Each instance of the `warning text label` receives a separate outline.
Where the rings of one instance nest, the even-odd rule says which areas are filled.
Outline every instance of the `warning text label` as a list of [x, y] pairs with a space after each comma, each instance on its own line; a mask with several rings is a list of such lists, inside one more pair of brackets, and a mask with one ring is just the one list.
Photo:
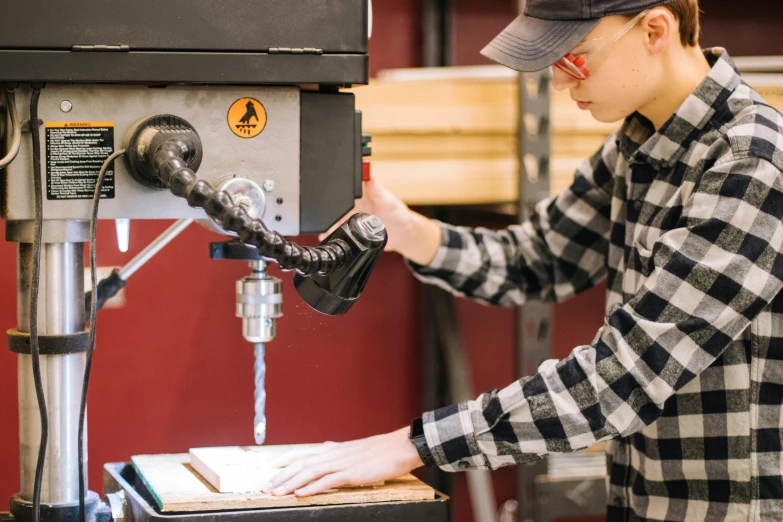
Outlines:
[[[67, 123], [46, 123], [46, 184], [47, 200], [58, 200], [92, 199], [100, 169], [103, 163], [114, 151], [114, 125], [110, 122], [67, 122]], [[110, 167], [106, 174], [101, 193], [102, 199], [115, 197], [114, 169]]]

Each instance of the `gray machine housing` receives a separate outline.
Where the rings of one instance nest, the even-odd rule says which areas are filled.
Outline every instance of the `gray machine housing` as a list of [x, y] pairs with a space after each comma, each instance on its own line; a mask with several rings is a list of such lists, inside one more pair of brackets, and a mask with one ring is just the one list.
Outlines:
[[366, 84], [368, 79], [368, 0], [133, 0], [58, 0], [56, 4], [23, 0], [4, 0], [0, 28], [0, 79], [24, 82], [61, 82], [263, 84], [306, 84], [337, 85]]
[[[368, 83], [368, 56], [369, 0], [101, 0], [61, 0], [55, 5], [24, 0], [5, 0], [0, 21], [0, 83], [45, 84], [41, 97], [39, 118], [46, 122], [114, 122], [114, 150], [122, 146], [123, 133], [132, 121], [161, 112], [183, 117], [196, 127], [205, 145], [204, 162], [197, 175], [213, 183], [231, 176], [245, 176], [254, 181], [274, 181], [264, 217], [270, 227], [286, 235], [324, 232], [352, 207], [354, 199], [361, 196], [362, 146], [360, 115], [355, 111], [353, 94], [337, 92], [339, 87]], [[136, 185], [117, 161], [115, 200], [102, 200], [100, 218], [166, 218], [202, 216], [174, 198]], [[31, 182], [13, 172], [31, 172], [30, 134], [25, 135], [19, 159], [1, 175], [0, 214], [9, 221], [32, 219]], [[269, 110], [267, 128], [257, 137], [244, 140], [229, 133], [224, 118], [232, 97], [255, 96]], [[44, 201], [44, 220], [88, 219], [86, 201]], [[20, 117], [25, 120], [30, 90], [24, 87], [17, 92]], [[0, 153], [7, 149], [9, 137], [0, 124]], [[60, 103], [67, 100], [73, 107], [69, 113], [60, 112]], [[298, 89], [300, 85], [316, 86], [316, 91]], [[42, 139], [42, 158], [46, 158], [46, 139]]]
[[[174, 85], [159, 89], [140, 85], [49, 85], [43, 89], [39, 104], [42, 137], [46, 132], [46, 125], [56, 122], [112, 124], [114, 129], [114, 151], [122, 148], [126, 133], [135, 121], [156, 114], [174, 114], [185, 119], [197, 129], [204, 145], [204, 158], [196, 175], [218, 188], [223, 181], [237, 177], [248, 179], [267, 189], [265, 211], [260, 217], [274, 230], [289, 236], [324, 231], [352, 208], [361, 179], [361, 155], [362, 139], [352, 94], [308, 92], [297, 87], [225, 86], [194, 86]], [[183, 200], [173, 197], [168, 191], [149, 188], [139, 183], [127, 172], [125, 163], [119, 159], [114, 165], [114, 196], [101, 201], [99, 219], [204, 218], [203, 210], [189, 208]], [[9, 221], [26, 221], [34, 218], [31, 144], [28, 133], [15, 162], [0, 174], [2, 186], [2, 217]], [[258, 100], [267, 112], [264, 131], [252, 138], [239, 137], [231, 129], [226, 115], [233, 102], [246, 97]], [[90, 199], [55, 199], [44, 194], [44, 220], [89, 220], [91, 203]], [[42, 185], [47, 193], [47, 155], [49, 144], [41, 139]], [[20, 113], [29, 105], [29, 90], [20, 88], [17, 97]]]

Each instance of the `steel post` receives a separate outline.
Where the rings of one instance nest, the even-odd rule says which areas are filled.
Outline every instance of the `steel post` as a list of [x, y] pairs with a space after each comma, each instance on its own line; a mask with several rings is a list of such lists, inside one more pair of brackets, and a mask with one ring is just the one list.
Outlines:
[[[40, 355], [41, 375], [48, 413], [49, 434], [40, 501], [48, 505], [78, 502], [78, 421], [83, 377], [85, 365], [85, 353], [64, 355]], [[69, 334], [83, 331], [85, 326], [84, 311], [84, 243], [52, 243], [42, 245], [38, 309], [38, 335]], [[18, 385], [21, 485], [21, 497], [30, 502], [33, 497], [34, 480], [41, 433], [40, 417], [32, 370], [32, 356], [20, 354], [18, 358]], [[18, 248], [17, 280], [18, 284], [18, 329], [23, 332], [30, 332], [29, 306], [31, 294], [31, 272], [33, 249], [30, 243], [19, 243]]]

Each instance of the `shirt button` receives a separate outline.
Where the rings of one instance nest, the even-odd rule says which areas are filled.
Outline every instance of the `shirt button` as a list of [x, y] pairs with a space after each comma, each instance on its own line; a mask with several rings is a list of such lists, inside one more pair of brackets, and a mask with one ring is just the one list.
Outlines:
[[639, 210], [642, 208], [642, 201], [640, 200], [635, 200], [633, 204], [634, 209], [638, 211]]
[[458, 465], [462, 469], [467, 469], [470, 467], [470, 463], [464, 460], [461, 460]]

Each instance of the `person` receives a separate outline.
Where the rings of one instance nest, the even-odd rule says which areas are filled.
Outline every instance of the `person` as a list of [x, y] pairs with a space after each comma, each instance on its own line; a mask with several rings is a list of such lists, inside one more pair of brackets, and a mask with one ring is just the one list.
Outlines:
[[553, 453], [576, 451], [607, 440], [607, 520], [779, 520], [783, 519], [783, 255], [783, 118], [743, 81], [724, 48], [699, 49], [698, 0], [528, 0], [526, 11], [481, 52], [516, 71], [531, 71], [553, 66], [552, 87], [569, 90], [572, 100], [601, 122], [625, 121], [577, 171], [571, 187], [539, 203], [528, 221], [499, 231], [453, 227], [416, 214], [374, 180], [355, 209], [379, 215], [388, 228], [389, 248], [405, 256], [417, 278], [491, 305], [518, 306], [532, 300], [558, 303], [607, 280], [605, 320], [590, 344], [576, 347], [565, 360], [544, 362], [533, 375], [468, 401], [426, 413], [410, 427], [358, 441], [325, 444], [281, 457], [277, 464], [284, 468], [265, 489], [276, 494], [310, 495], [341, 485], [355, 485], [394, 478], [426, 463], [448, 471], [490, 469], [532, 461]]

